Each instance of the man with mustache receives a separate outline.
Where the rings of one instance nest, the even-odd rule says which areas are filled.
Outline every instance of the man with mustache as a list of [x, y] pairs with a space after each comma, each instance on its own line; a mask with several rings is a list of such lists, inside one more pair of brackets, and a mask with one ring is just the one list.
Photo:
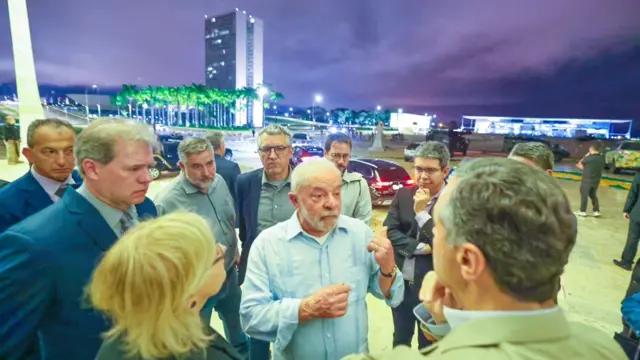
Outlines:
[[78, 191], [66, 191], [60, 200], [13, 226], [0, 235], [0, 330], [0, 359], [32, 359], [40, 356], [44, 360], [93, 359], [101, 346], [103, 333], [109, 328], [104, 316], [86, 307], [85, 287], [99, 259], [123, 233], [144, 218], [156, 215], [155, 205], [146, 196], [151, 180], [148, 169], [154, 164], [153, 149], [157, 144], [155, 135], [147, 125], [107, 118], [95, 120], [77, 136], [74, 149], [77, 166], [84, 180]]
[[342, 191], [342, 214], [362, 220], [369, 225], [371, 224], [372, 210], [371, 196], [367, 182], [359, 173], [346, 171], [351, 157], [352, 145], [352, 139], [348, 135], [338, 132], [339, 133], [330, 134], [326, 137], [324, 149], [326, 158], [334, 163], [341, 172], [343, 180]]
[[[404, 300], [400, 306], [392, 309], [394, 327], [393, 346], [403, 345], [410, 346], [415, 332], [419, 324], [412, 311], [420, 302], [418, 295], [422, 280], [426, 273], [433, 270], [432, 247], [433, 230], [432, 210], [446, 184], [445, 180], [449, 172], [450, 152], [444, 144], [434, 141], [427, 141], [420, 145], [416, 150], [414, 166], [414, 178], [417, 185], [412, 188], [403, 188], [398, 191], [390, 207], [384, 223], [388, 228], [389, 236], [395, 251], [396, 261], [403, 273], [405, 284]], [[418, 331], [418, 345], [420, 349], [430, 345], [430, 341], [424, 336], [422, 332]]]
[[198, 214], [209, 221], [214, 237], [225, 253], [225, 269], [227, 273], [227, 277], [221, 291], [207, 302], [201, 310], [202, 316], [207, 319], [211, 318], [212, 310], [215, 309], [223, 322], [227, 339], [241, 354], [248, 354], [247, 340], [241, 328], [239, 317], [239, 307], [241, 295], [236, 267], [236, 260], [238, 255], [237, 240], [235, 229], [236, 217], [232, 196], [223, 178], [217, 174], [213, 148], [208, 139], [194, 137], [184, 139], [178, 146], [179, 165], [182, 171], [177, 179], [163, 195], [155, 200], [159, 215], [181, 210], [187, 210]]
[[365, 299], [368, 293], [386, 301], [389, 306], [397, 306], [402, 300], [404, 292], [402, 275], [395, 265], [393, 249], [384, 229], [375, 235], [363, 221], [340, 214], [341, 204], [342, 174], [331, 162], [323, 158], [314, 158], [304, 162], [293, 171], [289, 198], [297, 210], [291, 218], [263, 231], [254, 242], [249, 256], [246, 278], [242, 286], [243, 293], [240, 312], [243, 326], [248, 335], [274, 343], [274, 359], [317, 359], [336, 360], [349, 354], [368, 350], [368, 317]]
[[0, 190], [0, 233], [37, 212], [60, 200], [67, 187], [77, 187], [82, 181], [80, 176], [75, 170], [74, 143], [76, 136], [73, 127], [66, 121], [55, 119], [39, 119], [30, 124], [27, 134], [27, 147], [23, 148], [23, 153], [31, 165], [29, 171], [20, 178]]
[[444, 359], [626, 359], [624, 353], [610, 336], [590, 326], [569, 322], [560, 308], [548, 303], [558, 291], [558, 281], [575, 243], [575, 219], [568, 200], [562, 189], [550, 176], [536, 168], [511, 159], [487, 158], [467, 162], [459, 167], [435, 206], [433, 248], [435, 271], [425, 277], [421, 299], [437, 323], [447, 322], [452, 331], [435, 344], [416, 353], [403, 345], [379, 356], [359, 355], [344, 360], [373, 359], [382, 360], [401, 359], [406, 360], [427, 358]]

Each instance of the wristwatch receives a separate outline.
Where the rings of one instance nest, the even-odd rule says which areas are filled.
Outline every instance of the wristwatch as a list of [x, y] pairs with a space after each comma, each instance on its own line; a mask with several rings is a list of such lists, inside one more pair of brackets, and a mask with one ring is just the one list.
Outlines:
[[380, 268], [380, 274], [384, 277], [389, 278], [393, 278], [393, 277], [398, 269], [397, 265], [394, 265], [393, 269], [392, 270], [389, 274], [385, 274], [382, 270], [382, 268]]

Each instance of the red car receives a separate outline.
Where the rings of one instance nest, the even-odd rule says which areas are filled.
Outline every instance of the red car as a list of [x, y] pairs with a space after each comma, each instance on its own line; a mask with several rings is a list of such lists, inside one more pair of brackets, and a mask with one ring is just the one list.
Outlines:
[[397, 192], [400, 188], [414, 185], [414, 181], [406, 170], [400, 165], [391, 161], [379, 159], [354, 159], [349, 162], [348, 171], [360, 173], [365, 178], [369, 185], [372, 203], [373, 205], [384, 206], [390, 205]]
[[305, 145], [294, 145], [293, 154], [290, 163], [292, 168], [294, 168], [307, 158], [316, 157], [324, 157], [324, 152], [323, 148], [317, 146]]

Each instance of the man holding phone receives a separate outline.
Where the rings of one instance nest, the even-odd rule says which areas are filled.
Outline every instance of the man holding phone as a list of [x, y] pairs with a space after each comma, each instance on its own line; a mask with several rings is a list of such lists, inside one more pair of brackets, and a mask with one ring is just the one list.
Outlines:
[[[403, 345], [410, 346], [416, 328], [419, 324], [412, 310], [421, 302], [418, 295], [424, 275], [433, 270], [432, 249], [433, 228], [432, 209], [446, 185], [445, 180], [449, 172], [450, 152], [444, 144], [433, 141], [428, 141], [420, 145], [416, 150], [414, 169], [415, 186], [411, 188], [403, 188], [399, 190], [391, 205], [384, 224], [388, 229], [388, 236], [394, 248], [396, 265], [402, 270], [405, 283], [404, 301], [396, 308], [392, 308], [394, 327], [393, 346]], [[419, 348], [424, 348], [432, 343], [418, 330], [418, 338]]]

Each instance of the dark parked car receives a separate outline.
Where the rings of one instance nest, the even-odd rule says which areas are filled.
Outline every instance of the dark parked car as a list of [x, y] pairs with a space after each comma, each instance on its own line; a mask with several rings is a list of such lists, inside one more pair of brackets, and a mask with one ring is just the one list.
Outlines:
[[354, 159], [349, 162], [348, 171], [360, 173], [365, 179], [369, 185], [372, 203], [373, 205], [386, 206], [390, 205], [398, 190], [403, 187], [414, 185], [414, 181], [409, 174], [401, 165], [387, 160], [377, 159]]
[[[445, 130], [438, 130], [434, 129], [429, 131], [425, 138], [425, 141], [437, 141], [446, 145], [449, 149], [453, 158], [456, 153], [462, 153], [462, 156], [466, 156], [469, 146], [469, 141], [461, 133]], [[414, 162], [415, 151], [422, 142], [417, 142], [415, 143], [411, 143], [404, 149], [404, 160], [408, 162]]]
[[320, 157], [324, 156], [324, 152], [323, 148], [315, 146], [307, 145], [295, 145], [293, 150], [293, 154], [290, 163], [292, 168], [294, 168], [307, 158], [314, 157]]

